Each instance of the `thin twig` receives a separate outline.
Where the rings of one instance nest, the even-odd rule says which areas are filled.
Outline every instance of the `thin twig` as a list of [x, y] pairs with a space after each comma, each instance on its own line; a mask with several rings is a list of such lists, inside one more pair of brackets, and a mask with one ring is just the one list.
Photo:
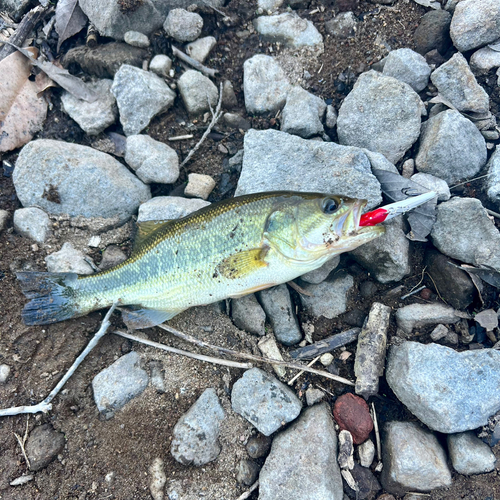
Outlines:
[[249, 498], [251, 494], [259, 485], [259, 480], [257, 480], [250, 488], [236, 499], [237, 500], [245, 500]]
[[477, 177], [454, 185], [449, 188], [450, 190], [465, 184], [487, 177], [491, 175], [489, 172], [488, 174], [487, 174], [480, 176]]
[[[293, 385], [293, 383], [305, 372], [302, 370], [296, 374], [288, 383], [289, 386]], [[321, 355], [313, 359], [307, 366], [310, 367], [315, 363], [318, 361], [321, 356]]]
[[169, 141], [179, 141], [183, 140], [192, 139], [194, 136], [191, 134], [185, 134], [187, 135], [183, 135], [171, 137], [168, 138]]
[[153, 347], [177, 354], [181, 355], [202, 361], [226, 366], [236, 368], [248, 369], [254, 366], [250, 363], [241, 363], [194, 353], [175, 348], [159, 343], [145, 339], [120, 331], [114, 331], [113, 333], [122, 337], [142, 343], [147, 345]]
[[298, 363], [293, 363], [285, 361], [277, 360], [240, 352], [218, 346], [211, 345], [188, 334], [183, 333], [165, 324], [157, 325], [157, 326], [190, 343], [216, 351], [220, 354], [227, 354], [242, 359], [247, 359], [251, 361], [255, 361], [261, 363], [267, 363], [273, 365], [280, 365], [294, 369], [301, 370], [325, 377], [350, 386], [355, 386], [354, 383], [342, 377], [334, 375], [322, 370], [317, 370]]
[[[191, 149], [186, 157], [182, 162], [178, 168], [181, 168], [188, 162], [204, 141], [222, 115], [221, 109], [222, 103], [222, 88], [223, 90], [222, 83], [220, 85], [219, 98], [215, 113], [212, 112], [213, 116], [211, 121], [198, 143]], [[210, 100], [209, 105], [210, 107]]]
[[489, 209], [486, 209], [486, 212], [490, 215], [496, 218], [499, 218], [500, 220], [500, 214]]
[[177, 57], [183, 61], [196, 69], [207, 76], [215, 77], [217, 70], [207, 67], [202, 64], [189, 56], [172, 45], [172, 51], [173, 55]]
[[24, 435], [22, 440], [20, 437], [17, 433], [14, 433], [15, 436], [20, 446], [21, 450], [26, 462], [28, 469], [32, 469], [31, 468], [30, 462], [25, 450], [25, 444], [28, 436], [28, 432], [29, 414], [27, 417], [26, 423], [26, 427]]
[[113, 303], [103, 320], [100, 328], [88, 344], [82, 353], [80, 354], [66, 373], [56, 386], [42, 402], [36, 405], [28, 406], [13, 407], [6, 409], [0, 410], [0, 416], [8, 416], [29, 413], [47, 412], [52, 409], [51, 401], [59, 392], [67, 381], [72, 375], [85, 358], [95, 346], [103, 335], [105, 334], [110, 325], [109, 319], [116, 308], [119, 304], [119, 301]]
[[312, 297], [313, 295], [305, 290], [296, 283], [294, 281], [290, 281], [286, 283], [288, 285], [293, 289], [300, 294], [305, 296]]
[[372, 409], [371, 415], [374, 424], [374, 428], [376, 440], [377, 454], [378, 460], [380, 461], [382, 460], [380, 436], [378, 422], [375, 407], [373, 402], [371, 403]]
[[423, 285], [418, 288], [411, 291], [407, 294], [403, 296], [401, 296], [400, 300], [404, 300], [409, 297], [416, 294], [426, 288], [426, 285]]

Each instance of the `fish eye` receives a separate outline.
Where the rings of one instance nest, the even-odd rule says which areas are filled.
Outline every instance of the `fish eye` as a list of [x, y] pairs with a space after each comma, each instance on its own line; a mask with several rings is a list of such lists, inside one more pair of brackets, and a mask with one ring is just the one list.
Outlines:
[[332, 214], [337, 211], [340, 205], [338, 202], [331, 198], [325, 198], [323, 202], [322, 208], [324, 213], [327, 214]]

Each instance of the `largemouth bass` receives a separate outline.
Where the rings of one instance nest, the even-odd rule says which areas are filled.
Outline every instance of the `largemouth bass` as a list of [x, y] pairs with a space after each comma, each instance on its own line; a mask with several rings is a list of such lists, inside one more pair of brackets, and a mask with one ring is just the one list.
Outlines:
[[190, 307], [209, 304], [228, 298], [235, 298], [286, 282], [319, 267], [335, 255], [351, 250], [381, 235], [385, 229], [380, 226], [360, 227], [359, 222], [366, 201], [341, 196], [312, 193], [268, 192], [234, 198], [210, 205], [181, 219], [164, 222], [150, 222], [139, 224], [135, 245], [129, 259], [111, 269], [87, 276], [68, 273], [21, 272], [17, 274], [24, 294], [31, 300], [24, 308], [22, 315], [26, 325], [47, 324], [88, 314], [92, 311], [108, 307], [118, 300], [125, 323], [131, 328], [144, 328], [160, 324]]

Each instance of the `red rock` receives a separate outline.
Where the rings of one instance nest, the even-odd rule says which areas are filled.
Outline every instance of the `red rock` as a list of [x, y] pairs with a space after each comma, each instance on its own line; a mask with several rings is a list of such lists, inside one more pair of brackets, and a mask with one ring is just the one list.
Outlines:
[[364, 399], [351, 393], [347, 393], [336, 400], [333, 411], [334, 417], [341, 430], [348, 430], [352, 434], [354, 444], [362, 444], [368, 437], [373, 428], [373, 422], [370, 414], [368, 405]]

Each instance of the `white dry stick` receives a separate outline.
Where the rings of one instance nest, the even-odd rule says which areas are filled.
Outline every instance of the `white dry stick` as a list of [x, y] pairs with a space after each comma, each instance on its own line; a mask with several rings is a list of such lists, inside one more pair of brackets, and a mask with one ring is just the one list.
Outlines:
[[24, 435], [22, 439], [20, 437], [17, 433], [14, 433], [15, 436], [19, 444], [26, 463], [28, 469], [32, 469], [31, 468], [30, 462], [25, 450], [25, 445], [28, 435], [29, 414], [27, 417], [26, 423], [26, 427]]
[[259, 485], [259, 480], [257, 480], [250, 488], [236, 499], [237, 500], [245, 500], [249, 498], [251, 494]]
[[60, 391], [65, 384], [85, 358], [95, 346], [103, 335], [105, 334], [110, 325], [110, 318], [115, 309], [119, 305], [119, 301], [115, 301], [110, 308], [103, 320], [100, 328], [83, 351], [77, 358], [73, 364], [56, 386], [42, 402], [36, 405], [28, 406], [13, 407], [6, 409], [0, 410], [0, 417], [5, 416], [9, 416], [27, 413], [47, 412], [52, 409], [51, 401]]
[[207, 76], [211, 77], [215, 77], [217, 70], [207, 67], [202, 64], [189, 56], [172, 45], [172, 51], [173, 55], [177, 57], [186, 63], [190, 65], [199, 71]]
[[372, 409], [371, 414], [374, 425], [374, 429], [376, 438], [377, 453], [377, 457], [380, 463], [381, 459], [382, 461], [381, 446], [380, 435], [376, 413], [374, 404], [372, 401], [371, 406], [372, 404]]
[[191, 134], [186, 134], [184, 135], [183, 135], [171, 137], [168, 138], [169, 141], [178, 141], [192, 139], [194, 136]]
[[221, 82], [219, 92], [219, 98], [216, 109], [214, 114], [211, 108], [210, 102], [208, 99], [210, 109], [212, 113], [212, 119], [206, 130], [202, 136], [200, 140], [188, 154], [186, 158], [182, 162], [178, 168], [182, 168], [191, 158], [205, 140], [208, 135], [211, 131], [222, 115], [221, 109], [222, 103], [222, 92], [223, 86]]
[[248, 369], [254, 366], [250, 363], [242, 363], [226, 360], [189, 352], [175, 348], [159, 343], [145, 339], [120, 331], [114, 331], [113, 333], [122, 337], [142, 343], [146, 345], [191, 358], [216, 364], [237, 368]]
[[[302, 370], [296, 374], [288, 383], [289, 386], [293, 385], [293, 383], [305, 372]], [[307, 366], [308, 367], [310, 367], [320, 359], [321, 355], [313, 359]]]

